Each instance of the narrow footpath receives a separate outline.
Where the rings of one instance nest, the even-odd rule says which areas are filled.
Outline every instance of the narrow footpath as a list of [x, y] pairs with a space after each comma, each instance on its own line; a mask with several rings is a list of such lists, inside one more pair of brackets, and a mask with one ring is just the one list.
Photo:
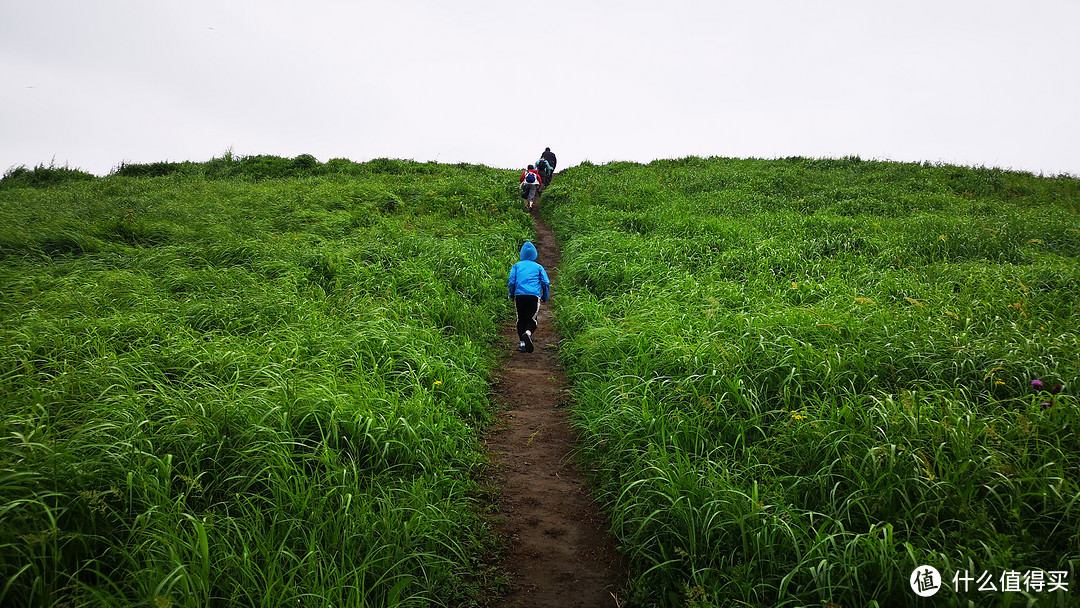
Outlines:
[[[584, 488], [584, 480], [573, 457], [575, 434], [568, 421], [566, 378], [556, 356], [561, 336], [556, 335], [549, 305], [543, 305], [539, 313], [534, 353], [515, 352], [518, 341], [513, 322], [504, 329], [501, 342], [509, 353], [495, 384], [496, 399], [503, 407], [485, 442], [494, 462], [492, 484], [497, 490], [498, 509], [493, 521], [508, 550], [500, 567], [509, 575], [510, 593], [493, 604], [493, 608], [592, 608], [621, 606], [625, 572], [621, 559], [607, 530], [607, 523]], [[551, 229], [536, 217], [538, 262], [545, 266], [553, 285], [552, 298], [559, 298], [557, 271], [560, 255]]]

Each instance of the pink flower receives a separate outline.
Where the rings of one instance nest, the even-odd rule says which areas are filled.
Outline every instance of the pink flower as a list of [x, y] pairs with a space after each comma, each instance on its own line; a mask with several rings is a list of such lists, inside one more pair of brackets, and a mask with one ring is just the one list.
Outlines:
[[1040, 380], [1036, 379], [1031, 381], [1031, 386], [1037, 390], [1041, 390], [1043, 388], [1043, 384]]

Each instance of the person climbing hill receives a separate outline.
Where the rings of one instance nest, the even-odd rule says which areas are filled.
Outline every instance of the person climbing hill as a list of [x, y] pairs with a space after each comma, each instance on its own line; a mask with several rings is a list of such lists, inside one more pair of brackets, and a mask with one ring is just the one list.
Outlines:
[[526, 170], [520, 176], [519, 182], [522, 198], [526, 200], [526, 209], [531, 212], [536, 202], [536, 199], [543, 187], [543, 181], [535, 166], [530, 164]]
[[539, 173], [533, 164], [528, 165], [526, 170], [523, 171], [519, 178], [519, 182], [525, 181], [528, 175], [531, 174], [539, 178], [541, 177], [540, 173]]
[[541, 156], [543, 159], [547, 160], [551, 167], [553, 172], [557, 165], [557, 160], [555, 154], [551, 152], [550, 147], [547, 147]]
[[549, 164], [550, 168], [544, 180], [545, 185], [550, 183], [557, 164], [557, 160], [555, 154], [551, 152], [550, 147], [546, 147], [544, 152], [541, 154], [541, 158]]
[[526, 202], [526, 210], [531, 212], [536, 202], [537, 197], [542, 187], [542, 180], [533, 173], [528, 173], [520, 184], [521, 193]]
[[550, 179], [553, 172], [553, 168], [549, 162], [545, 158], [541, 158], [535, 163], [536, 169], [542, 180], [541, 192], [544, 186], [550, 182]]
[[541, 302], [547, 302], [550, 296], [550, 281], [544, 267], [537, 262], [537, 251], [532, 242], [526, 241], [522, 246], [520, 252], [520, 261], [512, 266], [508, 279], [509, 299], [514, 300], [517, 314], [517, 330], [519, 341], [518, 351], [531, 353], [534, 349], [533, 336], [537, 329], [537, 318]]

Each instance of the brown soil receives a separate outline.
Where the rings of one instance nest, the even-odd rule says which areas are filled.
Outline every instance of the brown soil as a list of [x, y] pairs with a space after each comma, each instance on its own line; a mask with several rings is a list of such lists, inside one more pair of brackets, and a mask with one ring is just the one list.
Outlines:
[[[499, 499], [493, 523], [507, 550], [500, 565], [509, 580], [509, 593], [492, 604], [492, 608], [529, 608], [618, 607], [623, 600], [619, 592], [626, 580], [623, 561], [607, 531], [606, 521], [584, 487], [584, 479], [574, 459], [575, 434], [568, 421], [566, 380], [556, 354], [561, 337], [556, 334], [549, 306], [541, 306], [533, 353], [516, 352], [518, 340], [513, 322], [504, 329], [501, 340], [509, 354], [493, 387], [502, 409], [485, 442], [493, 461], [491, 484]], [[554, 287], [560, 255], [551, 229], [536, 218], [538, 262], [545, 266]]]

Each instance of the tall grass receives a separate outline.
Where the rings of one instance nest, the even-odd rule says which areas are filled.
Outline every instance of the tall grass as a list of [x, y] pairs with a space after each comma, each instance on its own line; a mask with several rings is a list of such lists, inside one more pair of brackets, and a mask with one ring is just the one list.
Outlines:
[[[771, 161], [688, 158], [642, 165], [623, 163], [573, 168], [548, 190], [543, 211], [564, 246], [556, 315], [567, 339], [559, 350], [578, 395], [574, 418], [582, 433], [581, 456], [594, 471], [597, 492], [637, 570], [636, 597], [644, 605], [921, 606], [907, 579], [921, 563], [937, 566], [950, 587], [934, 598], [940, 605], [1073, 605], [1080, 566], [1080, 413], [1074, 390], [1080, 363], [1080, 181], [987, 169], [799, 158]], [[953, 593], [952, 575], [966, 569], [973, 573], [1039, 570], [1070, 570], [1072, 592]]]
[[479, 514], [477, 472], [483, 464], [476, 429], [487, 420], [491, 341], [508, 310], [500, 281], [532, 223], [515, 202], [510, 173], [485, 168], [388, 161], [349, 165], [351, 173], [294, 161], [287, 165], [305, 175], [218, 176], [215, 166], [254, 166], [231, 158], [180, 171], [126, 167], [105, 178], [7, 183], [0, 190], [0, 521], [0, 606], [422, 606], [466, 604], [474, 599], [479, 557], [490, 541]]

